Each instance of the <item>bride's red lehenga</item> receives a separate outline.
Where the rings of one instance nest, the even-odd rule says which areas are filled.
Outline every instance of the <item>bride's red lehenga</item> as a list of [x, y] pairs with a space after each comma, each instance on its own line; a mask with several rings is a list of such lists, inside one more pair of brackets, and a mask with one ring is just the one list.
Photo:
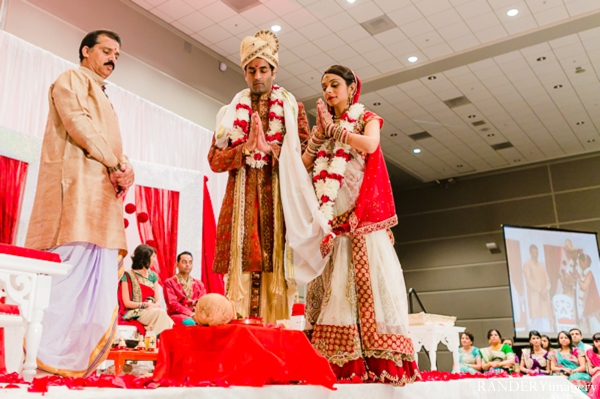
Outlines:
[[[335, 203], [335, 217], [332, 223], [335, 235], [330, 260], [322, 275], [308, 284], [306, 317], [312, 345], [327, 358], [339, 380], [359, 378], [364, 381], [378, 381], [401, 385], [414, 381], [420, 375], [415, 361], [412, 341], [408, 336], [408, 310], [405, 285], [401, 267], [393, 246], [393, 236], [389, 228], [397, 224], [397, 219], [391, 186], [382, 152], [379, 146], [373, 154], [365, 154], [353, 149], [344, 174], [344, 180]], [[376, 119], [383, 126], [383, 120], [373, 112], [365, 111], [356, 124], [354, 133], [364, 134], [365, 124]], [[353, 102], [357, 103], [360, 90], [360, 83]]]

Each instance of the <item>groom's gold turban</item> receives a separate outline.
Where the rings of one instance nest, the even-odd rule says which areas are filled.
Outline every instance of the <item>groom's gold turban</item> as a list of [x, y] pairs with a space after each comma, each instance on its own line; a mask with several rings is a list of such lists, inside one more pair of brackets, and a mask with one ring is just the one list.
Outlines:
[[247, 64], [256, 58], [262, 58], [275, 68], [278, 67], [279, 60], [278, 58], [279, 42], [277, 37], [271, 30], [262, 30], [255, 34], [255, 36], [248, 36], [243, 39], [240, 50], [241, 66], [244, 70]]

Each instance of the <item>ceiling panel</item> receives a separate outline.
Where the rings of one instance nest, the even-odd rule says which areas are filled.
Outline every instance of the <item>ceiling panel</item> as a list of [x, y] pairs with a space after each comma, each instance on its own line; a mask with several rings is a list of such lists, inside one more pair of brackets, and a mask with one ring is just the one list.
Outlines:
[[[274, 22], [280, 25], [280, 64], [276, 80], [287, 88], [311, 110], [320, 91], [320, 76], [327, 66], [338, 63], [351, 67], [364, 80], [363, 103], [386, 120], [382, 133], [382, 142], [386, 158], [423, 181], [428, 181], [551, 159], [568, 155], [600, 150], [600, 107], [598, 98], [600, 62], [600, 2], [596, 0], [357, 0], [352, 4], [342, 0], [261, 0], [259, 4], [239, 14], [220, 0], [134, 0], [138, 6], [237, 64], [240, 39], [260, 29], [269, 29]], [[386, 14], [396, 26], [373, 36], [359, 24]], [[451, 109], [443, 101], [465, 96], [471, 103]], [[406, 135], [427, 130], [433, 137], [415, 142]], [[496, 151], [490, 145], [510, 141], [514, 147]], [[506, 12], [514, 7], [520, 12], [514, 17], [509, 17]], [[408, 56], [418, 56], [417, 63], [408, 62]], [[417, 147], [423, 150], [419, 155], [410, 152]], [[475, 126], [478, 120], [486, 123]]]

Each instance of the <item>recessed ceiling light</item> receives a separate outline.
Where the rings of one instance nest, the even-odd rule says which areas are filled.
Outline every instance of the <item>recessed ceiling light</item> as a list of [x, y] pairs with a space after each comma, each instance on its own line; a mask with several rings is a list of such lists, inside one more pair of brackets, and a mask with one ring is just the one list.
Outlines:
[[555, 89], [559, 89], [563, 87], [563, 85], [561, 84], [557, 84], [559, 85], [555, 85], [554, 88]]
[[414, 56], [410, 56], [409, 58], [408, 56], [408, 61], [412, 63], [416, 62], [418, 59], [418, 57]]
[[507, 15], [511, 17], [515, 16], [519, 13], [518, 9], [511, 9], [507, 11]]
[[429, 75], [428, 80], [434, 80], [438, 78], [434, 75], [430, 76]]
[[382, 104], [379, 102], [375, 102], [374, 101], [373, 106], [379, 106]]
[[595, 142], [595, 139], [591, 139], [587, 140], [588, 143], [592, 143]]
[[582, 125], [586, 123], [584, 121], [580, 121], [575, 124], [577, 125]]
[[271, 31], [276, 32], [282, 31], [280, 30], [282, 29], [280, 25], [274, 25], [272, 26], [271, 27]]
[[353, 3], [357, 0], [345, 0], [349, 3]]
[[470, 119], [474, 118], [477, 116], [474, 114], [472, 114], [467, 117]]
[[542, 56], [538, 58], [535, 60], [539, 62], [546, 60], [546, 57], [544, 56]]
[[395, 137], [399, 134], [395, 133], [392, 133], [391, 132], [390, 137]]
[[417, 154], [421, 153], [422, 150], [419, 148], [415, 148], [411, 151], [415, 154]]
[[493, 133], [489, 133], [491, 134], [487, 134], [487, 137], [495, 137], [495, 134]]
[[575, 73], [580, 74], [578, 73], [583, 73], [587, 70], [583, 68], [579, 66], [580, 67], [576, 67], [575, 72]]
[[464, 167], [463, 166], [462, 164], [459, 164], [455, 167], [460, 168]]
[[514, 159], [514, 161], [515, 163], [520, 162], [521, 162], [521, 159]]

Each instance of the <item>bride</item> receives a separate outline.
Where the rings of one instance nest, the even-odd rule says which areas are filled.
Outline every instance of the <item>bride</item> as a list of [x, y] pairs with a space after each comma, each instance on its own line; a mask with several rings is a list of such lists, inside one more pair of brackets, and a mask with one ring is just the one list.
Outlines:
[[338, 379], [351, 379], [357, 376], [363, 380], [387, 382], [397, 385], [403, 385], [414, 380], [418, 374], [412, 341], [408, 336], [408, 317], [405, 284], [400, 264], [393, 246], [393, 236], [390, 229], [397, 221], [391, 186], [379, 141], [383, 120], [358, 102], [362, 83], [348, 67], [336, 65], [326, 70], [322, 78], [322, 89], [327, 106], [319, 99], [317, 103], [317, 125], [313, 129], [302, 159], [308, 170], [312, 170], [312, 177], [321, 212], [329, 222], [333, 232], [322, 241], [321, 250], [323, 257], [330, 255], [329, 262], [322, 274], [308, 284], [306, 316], [308, 332], [314, 347], [328, 359]]

